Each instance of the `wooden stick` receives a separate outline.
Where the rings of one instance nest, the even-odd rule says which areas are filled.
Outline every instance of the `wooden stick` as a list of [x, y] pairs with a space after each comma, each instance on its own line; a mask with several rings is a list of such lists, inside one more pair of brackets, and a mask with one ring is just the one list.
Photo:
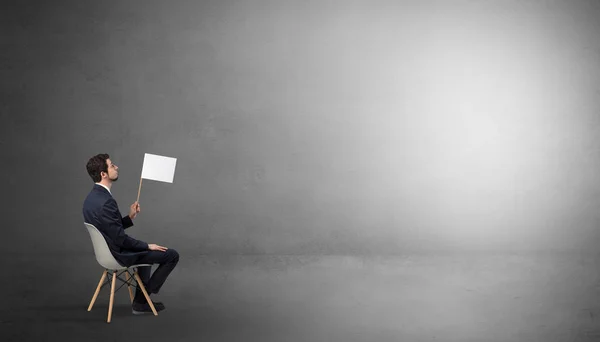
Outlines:
[[89, 306], [87, 311], [91, 311], [92, 308], [96, 300], [100, 290], [107, 275], [107, 270], [104, 270], [95, 292]]
[[139, 189], [138, 190], [138, 194], [136, 202], [139, 202], [140, 192], [141, 192], [142, 180], [142, 176], [140, 179]]
[[110, 297], [109, 301], [109, 305], [108, 314], [107, 323], [110, 323], [111, 321], [112, 312], [113, 308], [114, 298], [115, 287], [117, 275], [117, 270], [113, 271], [112, 280]]
[[130, 297], [131, 302], [133, 303], [134, 296], [131, 285], [130, 284], [130, 278], [129, 271], [128, 269], [125, 271], [127, 283]]
[[135, 278], [147, 301], [154, 315], [156, 316], [158, 315], [156, 310], [151, 299], [150, 298], [146, 290], [142, 281], [139, 276], [137, 269], [136, 268], [134, 275]]

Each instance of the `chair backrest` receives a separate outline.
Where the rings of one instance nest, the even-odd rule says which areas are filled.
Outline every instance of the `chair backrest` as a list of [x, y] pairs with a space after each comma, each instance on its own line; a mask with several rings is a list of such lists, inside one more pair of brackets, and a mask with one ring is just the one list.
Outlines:
[[96, 259], [99, 264], [103, 267], [107, 269], [112, 270], [123, 269], [124, 267], [120, 265], [111, 253], [107, 243], [103, 235], [94, 225], [84, 222], [85, 225], [89, 233], [91, 238]]

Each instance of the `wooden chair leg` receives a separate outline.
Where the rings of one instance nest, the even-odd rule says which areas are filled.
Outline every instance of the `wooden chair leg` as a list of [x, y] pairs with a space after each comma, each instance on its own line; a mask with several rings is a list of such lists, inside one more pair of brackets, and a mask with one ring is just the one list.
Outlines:
[[96, 289], [92, 299], [87, 310], [88, 312], [91, 311], [92, 308], [96, 300], [103, 283], [107, 275], [107, 270], [104, 270], [102, 274], [101, 278]]
[[115, 287], [117, 275], [117, 271], [113, 271], [112, 280], [110, 297], [109, 304], [108, 314], [107, 323], [110, 323], [111, 321], [112, 311], [113, 307]]
[[156, 310], [151, 299], [150, 298], [139, 276], [137, 269], [136, 268], [134, 275], [135, 278], [147, 301], [152, 310], [154, 315], [156, 316], [158, 315]]
[[132, 288], [130, 285], [130, 277], [128, 270], [129, 272], [128, 268], [127, 270], [125, 270], [126, 277], [129, 294], [131, 302], [133, 303], [134, 296]]

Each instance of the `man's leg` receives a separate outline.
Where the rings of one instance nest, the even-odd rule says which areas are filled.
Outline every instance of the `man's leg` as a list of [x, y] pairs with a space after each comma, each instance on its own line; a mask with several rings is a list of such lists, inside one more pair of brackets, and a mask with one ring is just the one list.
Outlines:
[[[148, 285], [151, 274], [151, 271], [152, 267], [150, 266], [143, 266], [137, 268], [138, 274], [139, 275], [148, 294], [149, 296], [151, 293], [148, 288]], [[145, 303], [147, 302], [143, 293], [140, 287], [139, 286], [136, 288], [136, 292], [134, 298], [134, 302]]]
[[[149, 295], [153, 293], [158, 293], [168, 276], [178, 263], [179, 259], [179, 255], [177, 251], [173, 249], [169, 249], [165, 252], [157, 251], [149, 251], [146, 256], [140, 258], [138, 262], [141, 264], [147, 263], [148, 264], [159, 264], [159, 266], [150, 277], [152, 267], [138, 267], [138, 273]], [[136, 294], [134, 298], [134, 302], [142, 303], [146, 303], [146, 300], [139, 286], [136, 290]]]

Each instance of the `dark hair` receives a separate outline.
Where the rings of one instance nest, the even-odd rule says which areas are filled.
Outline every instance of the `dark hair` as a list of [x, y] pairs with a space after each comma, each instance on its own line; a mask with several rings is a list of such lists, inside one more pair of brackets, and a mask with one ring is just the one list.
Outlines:
[[100, 182], [102, 178], [101, 176], [101, 172], [109, 173], [108, 172], [107, 159], [110, 158], [108, 154], [98, 154], [98, 155], [91, 157], [88, 161], [86, 165], [87, 171], [90, 176], [95, 183]]

